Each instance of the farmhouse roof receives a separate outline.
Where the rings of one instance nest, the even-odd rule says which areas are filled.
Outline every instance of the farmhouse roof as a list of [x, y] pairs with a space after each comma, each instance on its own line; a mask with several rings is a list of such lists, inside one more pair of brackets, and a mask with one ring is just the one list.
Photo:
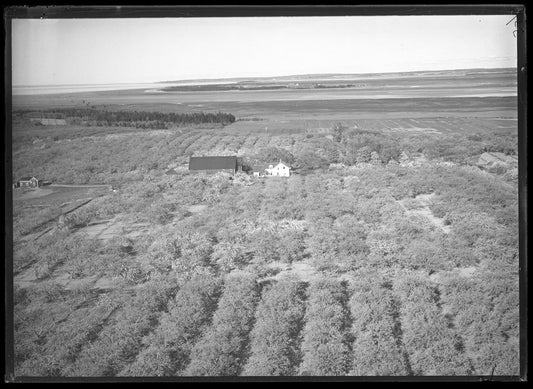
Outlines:
[[36, 177], [32, 176], [24, 176], [26, 177], [21, 177], [19, 181], [29, 181], [33, 178], [37, 179]]
[[288, 167], [289, 167], [291, 166], [280, 159], [278, 164], [277, 164], [273, 166], [276, 166], [280, 164], [282, 164]]
[[190, 157], [189, 164], [189, 170], [210, 170], [231, 169], [235, 170], [237, 167], [237, 156], [207, 156], [205, 157]]

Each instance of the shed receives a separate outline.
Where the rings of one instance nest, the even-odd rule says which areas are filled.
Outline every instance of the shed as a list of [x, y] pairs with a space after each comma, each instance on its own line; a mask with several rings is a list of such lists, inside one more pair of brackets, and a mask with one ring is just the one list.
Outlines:
[[35, 188], [40, 186], [40, 180], [33, 176], [25, 176], [27, 177], [23, 177], [17, 182], [17, 186], [22, 187], [31, 187]]

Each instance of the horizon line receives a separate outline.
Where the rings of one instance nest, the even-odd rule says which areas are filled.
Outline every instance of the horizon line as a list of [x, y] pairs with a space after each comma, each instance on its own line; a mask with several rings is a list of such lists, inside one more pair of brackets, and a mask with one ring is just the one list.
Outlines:
[[296, 74], [257, 76], [237, 76], [229, 77], [191, 78], [172, 80], [146, 81], [119, 82], [115, 83], [65, 84], [24, 84], [12, 85], [12, 87], [26, 87], [77, 86], [92, 86], [115, 85], [144, 84], [168, 83], [179, 82], [227, 80], [246, 79], [254, 79], [300, 77], [335, 75], [366, 76], [371, 75], [380, 75], [406, 73], [434, 72], [459, 71], [486, 70], [499, 70], [518, 69], [515, 67], [476, 67], [474, 68], [461, 68], [430, 70], [425, 69], [402, 71], [376, 72], [352, 73], [302, 73]]

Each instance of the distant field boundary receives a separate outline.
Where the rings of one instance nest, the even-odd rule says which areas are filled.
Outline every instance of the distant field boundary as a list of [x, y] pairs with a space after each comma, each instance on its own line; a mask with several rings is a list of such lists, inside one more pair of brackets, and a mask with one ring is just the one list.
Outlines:
[[88, 184], [87, 185], [79, 184], [81, 185], [71, 184], [52, 184], [47, 186], [54, 187], [66, 187], [85, 188], [101, 188], [106, 187], [110, 189], [111, 190], [112, 189], [112, 185], [108, 184], [96, 184], [92, 185]]
[[113, 186], [110, 184], [51, 184], [47, 186], [51, 186], [61, 187], [74, 188], [102, 188], [106, 187], [110, 188]]

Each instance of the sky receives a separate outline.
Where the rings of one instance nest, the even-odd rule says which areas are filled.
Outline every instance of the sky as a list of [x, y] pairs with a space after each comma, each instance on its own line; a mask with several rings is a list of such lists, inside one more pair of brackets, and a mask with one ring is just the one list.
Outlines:
[[58, 85], [81, 84], [136, 83], [210, 78], [252, 77], [326, 73], [374, 73], [425, 70], [516, 67], [516, 39], [513, 35], [514, 23], [506, 24], [514, 16], [510, 15], [469, 16], [278, 17], [210, 18], [62, 19], [12, 19], [12, 85]]

